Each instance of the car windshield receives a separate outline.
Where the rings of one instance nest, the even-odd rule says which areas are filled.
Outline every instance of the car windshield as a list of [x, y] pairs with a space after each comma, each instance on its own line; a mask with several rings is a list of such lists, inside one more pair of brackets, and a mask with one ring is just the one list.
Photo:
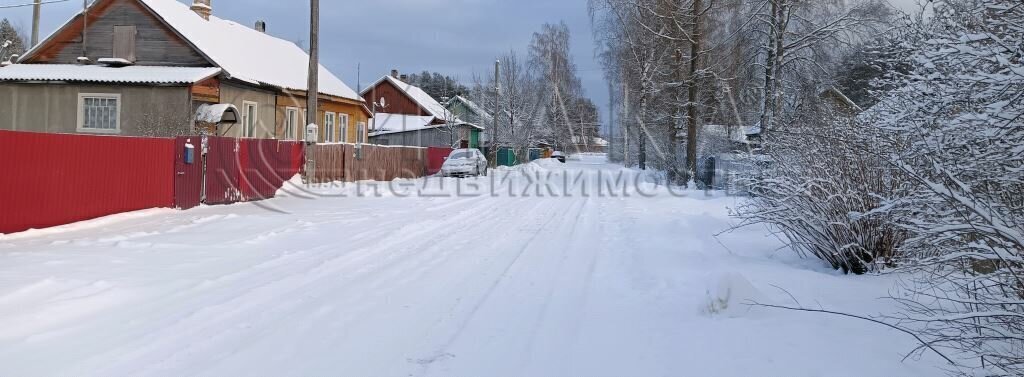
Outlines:
[[449, 157], [449, 159], [467, 159], [472, 157], [470, 153], [471, 152], [453, 152]]

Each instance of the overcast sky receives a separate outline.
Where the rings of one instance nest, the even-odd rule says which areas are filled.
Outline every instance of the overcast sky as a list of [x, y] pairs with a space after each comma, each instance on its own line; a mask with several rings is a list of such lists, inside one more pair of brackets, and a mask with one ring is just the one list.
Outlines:
[[[321, 62], [355, 89], [358, 84], [356, 66], [361, 66], [361, 81], [365, 86], [394, 68], [409, 73], [431, 70], [451, 75], [468, 84], [474, 74], [493, 74], [493, 60], [501, 53], [514, 49], [525, 51], [533, 32], [539, 30], [542, 24], [566, 21], [573, 34], [573, 52], [586, 93], [602, 108], [602, 119], [606, 118], [608, 97], [607, 84], [594, 57], [594, 45], [586, 0], [321, 0]], [[214, 15], [250, 26], [261, 19], [268, 23], [268, 33], [291, 41], [308, 40], [308, 2], [297, 0], [213, 0]], [[44, 5], [41, 32], [43, 39], [81, 9], [81, 0], [72, 0], [68, 2]], [[31, 7], [0, 10], [0, 18], [8, 18], [28, 33], [31, 25]], [[31, 0], [0, 0], [0, 5], [24, 4]], [[910, 6], [918, 0], [889, 0], [900, 6]], [[178, 0], [190, 4], [192, 0]]]

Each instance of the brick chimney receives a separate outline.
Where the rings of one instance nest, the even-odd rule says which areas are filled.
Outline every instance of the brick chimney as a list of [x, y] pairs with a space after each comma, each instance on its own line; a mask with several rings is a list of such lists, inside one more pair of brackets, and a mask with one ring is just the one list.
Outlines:
[[391, 69], [391, 74], [392, 78], [398, 79], [399, 77], [399, 70], [395, 69], [393, 69], [392, 71]]
[[265, 33], [266, 31], [266, 22], [261, 20], [257, 20], [255, 24], [255, 30], [260, 31], [258, 32]]
[[195, 0], [190, 9], [204, 19], [208, 21], [212, 13], [212, 9], [211, 0]]

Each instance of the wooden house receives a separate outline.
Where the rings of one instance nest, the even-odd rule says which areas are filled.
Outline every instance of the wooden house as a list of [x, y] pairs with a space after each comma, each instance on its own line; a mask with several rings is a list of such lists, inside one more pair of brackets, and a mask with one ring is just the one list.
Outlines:
[[383, 77], [365, 89], [361, 93], [365, 101], [373, 107], [373, 120], [371, 125], [370, 142], [375, 144], [429, 147], [466, 147], [479, 148], [482, 127], [463, 120], [420, 88], [402, 81], [397, 71], [392, 71], [392, 75]]
[[[174, 0], [96, 0], [19, 59], [18, 63], [0, 69], [0, 129], [60, 133], [91, 133], [136, 136], [168, 136], [194, 134], [205, 131], [231, 137], [297, 139], [302, 137], [307, 91], [308, 55], [293, 43], [267, 34], [261, 21], [253, 28], [214, 16], [209, 0], [195, 0], [191, 7]], [[319, 119], [321, 141], [365, 141], [370, 112], [361, 96], [321, 65], [319, 75]], [[213, 108], [231, 112], [222, 117], [209, 113]]]

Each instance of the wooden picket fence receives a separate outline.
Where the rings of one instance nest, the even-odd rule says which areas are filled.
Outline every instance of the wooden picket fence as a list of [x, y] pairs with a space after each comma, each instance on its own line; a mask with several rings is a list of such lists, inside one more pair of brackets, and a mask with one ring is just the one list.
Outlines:
[[425, 175], [427, 168], [427, 148], [413, 147], [401, 147], [366, 145], [357, 146], [353, 144], [319, 144], [307, 149], [307, 153], [311, 153], [315, 168], [311, 177], [312, 183], [351, 182], [365, 180], [388, 181], [400, 178], [417, 178]]

